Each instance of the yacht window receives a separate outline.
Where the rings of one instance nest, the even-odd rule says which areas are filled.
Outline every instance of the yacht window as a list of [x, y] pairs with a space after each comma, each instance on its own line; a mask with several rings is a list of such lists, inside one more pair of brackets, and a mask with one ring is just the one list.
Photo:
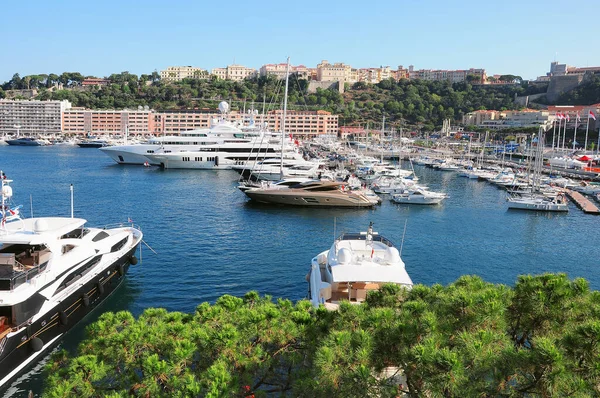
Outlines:
[[76, 246], [68, 244], [67, 245], [63, 245], [62, 250], [62, 254], [65, 254], [72, 250]]
[[92, 240], [93, 242], [97, 242], [111, 235], [104, 231], [100, 231]]
[[120, 241], [111, 248], [111, 252], [115, 252], [121, 249], [126, 243], [128, 239], [128, 237], [126, 237]]

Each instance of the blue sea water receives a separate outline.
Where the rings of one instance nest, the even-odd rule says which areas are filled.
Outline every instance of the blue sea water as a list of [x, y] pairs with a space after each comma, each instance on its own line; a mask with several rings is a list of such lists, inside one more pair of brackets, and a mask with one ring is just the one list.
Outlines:
[[[385, 195], [382, 205], [370, 210], [273, 207], [252, 203], [236, 188], [238, 175], [231, 171], [164, 170], [139, 166], [119, 166], [98, 150], [73, 147], [0, 147], [0, 168], [13, 182], [14, 197], [26, 216], [70, 216], [70, 183], [74, 186], [74, 216], [85, 218], [92, 227], [124, 222], [129, 218], [141, 226], [147, 243], [157, 254], [143, 246], [141, 264], [131, 267], [125, 282], [106, 303], [65, 336], [60, 347], [73, 350], [84, 335], [84, 328], [104, 311], [129, 310], [136, 316], [148, 307], [162, 307], [172, 311], [192, 312], [203, 301], [213, 302], [223, 294], [242, 295], [252, 289], [264, 294], [298, 300], [305, 297], [307, 289], [305, 278], [312, 257], [330, 246], [334, 237], [342, 232], [364, 231], [372, 220], [376, 230], [402, 247], [402, 257], [414, 283], [447, 284], [466, 274], [474, 274], [494, 283], [513, 284], [518, 275], [565, 271], [570, 277], [585, 277], [594, 289], [600, 289], [598, 231], [600, 218], [586, 215], [571, 203], [568, 214], [548, 214], [507, 210], [505, 192], [485, 182], [458, 177], [455, 173], [414, 166], [421, 181], [432, 189], [447, 192], [451, 196], [440, 206], [394, 205]], [[21, 397], [29, 391], [40, 394], [43, 376], [39, 367], [15, 381], [4, 395]]]

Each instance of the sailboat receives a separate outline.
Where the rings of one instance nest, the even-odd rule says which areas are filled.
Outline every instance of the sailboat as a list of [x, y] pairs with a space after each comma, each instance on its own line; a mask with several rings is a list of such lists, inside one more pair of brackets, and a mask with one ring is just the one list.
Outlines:
[[515, 209], [550, 212], [568, 212], [568, 204], [565, 195], [560, 193], [554, 197], [548, 197], [542, 194], [540, 189], [541, 173], [543, 162], [544, 132], [542, 125], [540, 127], [537, 139], [537, 149], [535, 152], [534, 164], [532, 178], [532, 192], [529, 194], [517, 195], [519, 194], [511, 194], [507, 199], [509, 209]]

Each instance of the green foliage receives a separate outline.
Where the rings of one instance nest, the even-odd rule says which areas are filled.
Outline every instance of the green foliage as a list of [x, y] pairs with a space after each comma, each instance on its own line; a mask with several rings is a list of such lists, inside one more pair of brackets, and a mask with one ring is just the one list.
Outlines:
[[307, 300], [294, 304], [288, 300], [273, 301], [252, 291], [243, 297], [223, 296], [213, 305], [201, 303], [194, 314], [170, 313], [163, 309], [147, 309], [137, 320], [128, 312], [104, 313], [97, 322], [89, 326], [87, 339], [79, 345], [78, 356], [70, 357], [63, 351], [54, 355], [48, 367], [45, 397], [137, 396], [168, 397], [222, 396], [393, 397], [398, 394], [398, 375], [402, 375], [403, 391], [413, 397], [465, 397], [486, 396], [507, 397], [600, 396], [600, 292], [592, 292], [584, 279], [569, 280], [563, 273], [520, 277], [513, 288], [488, 283], [475, 276], [464, 276], [448, 286], [414, 286], [410, 291], [390, 284], [368, 295], [365, 304], [358, 306], [343, 302], [338, 311], [330, 312], [321, 307], [315, 310]]
[[[541, 92], [545, 88], [526, 84], [502, 86], [470, 85], [479, 79], [476, 75], [465, 82], [453, 84], [447, 81], [403, 80], [397, 82], [389, 78], [373, 85], [361, 81], [347, 87], [343, 95], [336, 90], [317, 89], [315, 93], [307, 93], [308, 83], [293, 73], [290, 77], [288, 104], [290, 109], [326, 110], [340, 115], [340, 124], [379, 124], [385, 115], [388, 127], [405, 128], [427, 123], [428, 130], [441, 125], [444, 119], [460, 120], [464, 114], [479, 109], [518, 109], [513, 100], [515, 95], [525, 95]], [[187, 79], [174, 83], [161, 82], [158, 73], [135, 75], [126, 71], [108, 76], [111, 84], [105, 87], [79, 87], [84, 78], [80, 73], [44, 74], [21, 77], [17, 74], [2, 86], [3, 89], [48, 88], [60, 82], [66, 90], [39, 93], [37, 99], [50, 100], [68, 99], [73, 105], [99, 109], [109, 109], [133, 108], [146, 105], [155, 109], [204, 108], [216, 109], [219, 101], [228, 100], [233, 110], [248, 109], [252, 103], [260, 110], [263, 100], [270, 109], [281, 109], [283, 101], [283, 82], [272, 76], [249, 79], [239, 82], [211, 78], [201, 79]], [[518, 76], [512, 76], [517, 81]]]

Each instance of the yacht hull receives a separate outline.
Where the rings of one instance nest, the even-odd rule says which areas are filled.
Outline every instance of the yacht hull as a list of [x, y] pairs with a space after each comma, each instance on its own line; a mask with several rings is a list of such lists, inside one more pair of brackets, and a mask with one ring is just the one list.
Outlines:
[[513, 200], [509, 200], [508, 209], [526, 210], [535, 211], [558, 212], [568, 212], [568, 207], [566, 203], [561, 204], [555, 203], [539, 202], [525, 201]]
[[101, 151], [107, 155], [117, 163], [120, 164], [142, 165], [146, 162], [153, 164], [145, 155], [148, 150], [155, 150], [159, 149], [159, 145], [122, 145], [124, 146], [104, 147], [100, 148]]
[[136, 244], [117, 260], [104, 266], [95, 277], [82, 285], [62, 300], [56, 300], [55, 306], [48, 310], [45, 315], [39, 318], [26, 328], [22, 328], [19, 333], [5, 337], [0, 342], [0, 388], [4, 388], [8, 383], [37, 361], [42, 355], [59, 342], [62, 336], [114, 292], [123, 280], [130, 266], [130, 260], [137, 248]]
[[348, 207], [352, 208], [363, 207], [373, 207], [375, 204], [362, 195], [356, 194], [331, 194], [320, 192], [281, 192], [257, 189], [255, 190], [251, 189], [244, 192], [248, 197], [255, 201], [262, 203], [297, 206], [314, 207]]

